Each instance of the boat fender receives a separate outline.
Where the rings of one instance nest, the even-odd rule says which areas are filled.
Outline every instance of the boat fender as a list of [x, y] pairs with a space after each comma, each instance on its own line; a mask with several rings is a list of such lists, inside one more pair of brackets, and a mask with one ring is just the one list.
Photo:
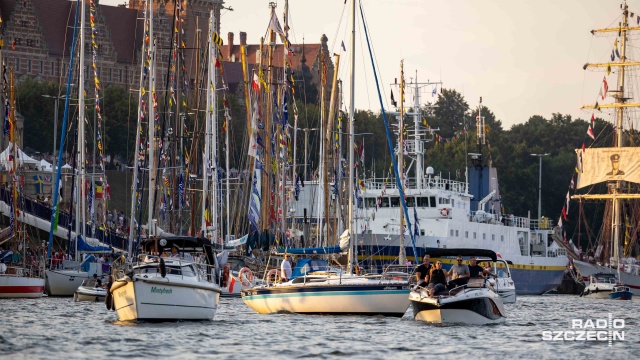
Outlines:
[[226, 287], [229, 279], [229, 265], [227, 264], [225, 264], [222, 271], [222, 286], [225, 287]]
[[449, 210], [447, 208], [443, 208], [440, 210], [440, 214], [444, 217], [447, 217], [449, 214]]
[[[253, 281], [253, 274], [251, 270], [247, 267], [244, 267], [239, 271], [238, 276], [243, 286], [248, 286], [251, 284], [249, 283]], [[242, 276], [246, 273], [247, 273], [247, 277]]]
[[107, 290], [105, 298], [105, 303], [107, 310], [112, 310], [112, 294], [110, 290]]
[[160, 258], [159, 263], [160, 273], [163, 279], [164, 278], [165, 278], [167, 273], [166, 270], [166, 265], [164, 259]]

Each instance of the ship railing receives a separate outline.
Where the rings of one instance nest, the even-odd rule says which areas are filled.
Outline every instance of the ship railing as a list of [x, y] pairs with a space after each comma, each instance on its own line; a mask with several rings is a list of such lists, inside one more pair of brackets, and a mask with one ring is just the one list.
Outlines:
[[552, 220], [543, 216], [539, 219], [530, 219], [530, 229], [533, 230], [552, 230], [554, 225]]
[[[417, 188], [415, 179], [408, 179], [406, 183], [408, 189], [429, 190], [444, 190], [459, 193], [467, 193], [467, 184], [464, 182], [441, 178], [438, 176], [424, 178], [421, 188]], [[393, 178], [370, 178], [365, 181], [365, 188], [373, 190], [383, 190], [381, 189], [392, 190], [397, 189], [397, 184]]]

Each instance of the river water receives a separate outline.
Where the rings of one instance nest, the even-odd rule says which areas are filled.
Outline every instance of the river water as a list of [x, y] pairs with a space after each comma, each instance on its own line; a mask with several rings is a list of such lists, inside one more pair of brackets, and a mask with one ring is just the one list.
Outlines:
[[[587, 299], [574, 296], [519, 296], [516, 304], [506, 304], [508, 318], [505, 324], [488, 326], [436, 325], [413, 321], [410, 310], [401, 318], [342, 316], [318, 316], [287, 314], [259, 315], [244, 304], [241, 299], [221, 299], [215, 319], [209, 322], [182, 322], [152, 323], [118, 322], [115, 312], [108, 311], [103, 303], [73, 302], [71, 298], [0, 299], [0, 357], [16, 359], [159, 358], [249, 358], [312, 358], [407, 359], [428, 358], [438, 356], [469, 358], [554, 358], [627, 359], [640, 358], [640, 301], [617, 301]], [[543, 341], [543, 331], [553, 331], [552, 335], [580, 329], [572, 329], [572, 320], [580, 320], [586, 325], [592, 320], [608, 318], [610, 312], [618, 328], [624, 323], [624, 328], [613, 329], [624, 334], [624, 340], [615, 339], [609, 347], [607, 341]]]

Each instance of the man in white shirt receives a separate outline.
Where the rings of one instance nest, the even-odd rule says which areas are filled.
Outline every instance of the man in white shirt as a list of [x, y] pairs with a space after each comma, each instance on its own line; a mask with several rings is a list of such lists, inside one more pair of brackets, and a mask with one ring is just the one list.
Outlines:
[[292, 271], [290, 260], [290, 256], [289, 254], [285, 254], [284, 260], [282, 261], [281, 266], [281, 273], [280, 275], [283, 283], [289, 281], [290, 277], [291, 277]]

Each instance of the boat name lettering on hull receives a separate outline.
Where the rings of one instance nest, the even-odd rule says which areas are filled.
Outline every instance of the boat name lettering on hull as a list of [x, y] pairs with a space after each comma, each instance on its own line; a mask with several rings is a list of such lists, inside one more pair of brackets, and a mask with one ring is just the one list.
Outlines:
[[154, 287], [151, 288], [151, 293], [162, 294], [172, 294], [172, 289], [160, 288], [158, 288], [154, 286]]

